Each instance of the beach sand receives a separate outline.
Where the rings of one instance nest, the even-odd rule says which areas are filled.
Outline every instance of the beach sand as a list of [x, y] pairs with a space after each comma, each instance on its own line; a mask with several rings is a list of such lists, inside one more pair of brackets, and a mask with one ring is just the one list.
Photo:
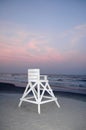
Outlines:
[[21, 93], [14, 93], [0, 92], [0, 130], [86, 130], [86, 96], [76, 94], [75, 96], [71, 94], [57, 93], [54, 94], [58, 97], [58, 101], [61, 107], [59, 108], [56, 106], [55, 102], [53, 102], [41, 105], [41, 114], [39, 115], [37, 111], [37, 105], [36, 105], [29, 103], [23, 102], [22, 106], [20, 108], [18, 107], [19, 101], [19, 100], [22, 95]]

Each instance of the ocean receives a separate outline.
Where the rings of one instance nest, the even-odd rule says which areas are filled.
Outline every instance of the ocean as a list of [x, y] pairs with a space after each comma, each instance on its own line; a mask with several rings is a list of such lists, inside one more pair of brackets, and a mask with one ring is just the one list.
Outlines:
[[[83, 89], [86, 93], [86, 75], [70, 75], [58, 74], [60, 75], [56, 74], [47, 74], [50, 86], [54, 89], [52, 90], [56, 90], [55, 91], [62, 88], [65, 90], [74, 90], [72, 89], [76, 90], [80, 90], [78, 89], [82, 90]], [[17, 85], [18, 86], [17, 84], [20, 84], [20, 87], [25, 87], [25, 83], [26, 84], [28, 80], [26, 79], [28, 79], [27, 74], [23, 74], [17, 73], [10, 74], [4, 73], [0, 73], [0, 82], [13, 83]]]

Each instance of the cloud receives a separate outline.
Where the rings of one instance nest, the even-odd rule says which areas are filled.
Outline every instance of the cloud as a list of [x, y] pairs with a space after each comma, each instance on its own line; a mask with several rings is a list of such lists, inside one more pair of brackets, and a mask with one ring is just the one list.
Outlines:
[[[81, 41], [81, 39], [86, 38], [86, 25], [78, 25], [80, 26], [76, 26], [72, 31], [72, 39], [71, 44], [75, 45], [81, 43], [78, 41]], [[83, 44], [82, 42], [81, 44]]]
[[44, 35], [40, 35], [30, 32], [32, 33], [23, 30], [19, 30], [13, 27], [13, 29], [11, 28], [6, 27], [4, 28], [3, 26], [2, 30], [4, 31], [0, 31], [0, 57], [4, 58], [3, 59], [3, 61], [7, 62], [8, 61], [13, 62], [14, 60], [14, 63], [16, 58], [16, 61], [20, 62], [20, 60], [23, 62], [35, 62], [40, 61], [45, 59], [45, 57], [44, 57], [47, 52], [46, 53], [47, 48], [46, 50], [46, 45], [47, 41]]
[[85, 59], [86, 51], [86, 42], [85, 44], [86, 38], [86, 24], [82, 24], [84, 25], [80, 25], [76, 26], [69, 30], [67, 30], [64, 32], [58, 35], [60, 36], [57, 36], [57, 44], [56, 48], [54, 48], [56, 51], [57, 47], [59, 51], [58, 51], [60, 55], [62, 60], [59, 61], [62, 63], [66, 63], [67, 65], [68, 61], [71, 65], [71, 63], [77, 65], [84, 65], [82, 66], [86, 65], [86, 57]]
[[78, 25], [80, 26], [75, 26], [75, 27], [60, 34], [55, 37], [54, 36], [50, 37], [50, 35], [40, 33], [40, 34], [37, 32], [31, 32], [30, 30], [28, 31], [21, 28], [16, 28], [14, 27], [10, 28], [6, 27], [2, 27], [2, 30], [0, 30], [0, 62], [2, 62], [4, 64], [19, 65], [21, 66], [25, 64], [30, 65], [53, 66], [61, 66], [76, 65], [74, 66], [81, 65], [86, 65], [86, 62], [85, 57], [86, 53], [84, 50], [84, 54], [79, 45], [85, 44], [83, 42], [83, 40], [86, 36], [86, 25]]

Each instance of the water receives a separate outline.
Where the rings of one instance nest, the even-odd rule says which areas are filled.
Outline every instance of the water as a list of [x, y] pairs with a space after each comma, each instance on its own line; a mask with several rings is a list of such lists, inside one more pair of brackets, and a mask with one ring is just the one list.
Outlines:
[[[76, 89], [80, 87], [81, 88], [86, 88], [86, 75], [55, 75], [51, 74], [53, 75], [48, 74], [47, 77], [48, 75], [48, 79], [51, 86], [53, 86], [54, 89], [57, 89], [57, 87], [63, 87], [66, 88], [64, 87], [72, 88], [70, 87], [75, 88], [76, 88]], [[11, 83], [11, 82], [15, 83], [19, 83], [24, 84], [22, 83], [27, 83], [27, 74], [2, 74], [4, 73], [0, 74], [0, 81], [5, 81]]]
[[86, 87], [86, 75], [49, 75], [50, 84], [53, 86], [58, 87], [56, 86], [61, 87]]

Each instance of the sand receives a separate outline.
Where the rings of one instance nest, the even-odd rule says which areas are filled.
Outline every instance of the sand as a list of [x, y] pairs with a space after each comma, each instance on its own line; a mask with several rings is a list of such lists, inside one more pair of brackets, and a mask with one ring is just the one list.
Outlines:
[[[78, 95], [74, 97], [75, 96], [67, 96], [63, 94], [61, 95], [60, 93], [58, 96], [58, 100], [61, 107], [62, 108], [58, 108], [55, 103], [56, 102], [53, 102], [46, 104], [41, 105], [41, 112], [40, 116], [37, 112], [37, 105], [36, 105], [29, 103], [24, 102], [20, 108], [18, 106], [19, 100], [22, 95], [20, 92], [20, 94], [12, 93], [0, 93], [0, 130], [86, 130], [86, 96], [81, 97], [83, 96]], [[55, 94], [56, 96], [58, 95], [56, 94]]]

